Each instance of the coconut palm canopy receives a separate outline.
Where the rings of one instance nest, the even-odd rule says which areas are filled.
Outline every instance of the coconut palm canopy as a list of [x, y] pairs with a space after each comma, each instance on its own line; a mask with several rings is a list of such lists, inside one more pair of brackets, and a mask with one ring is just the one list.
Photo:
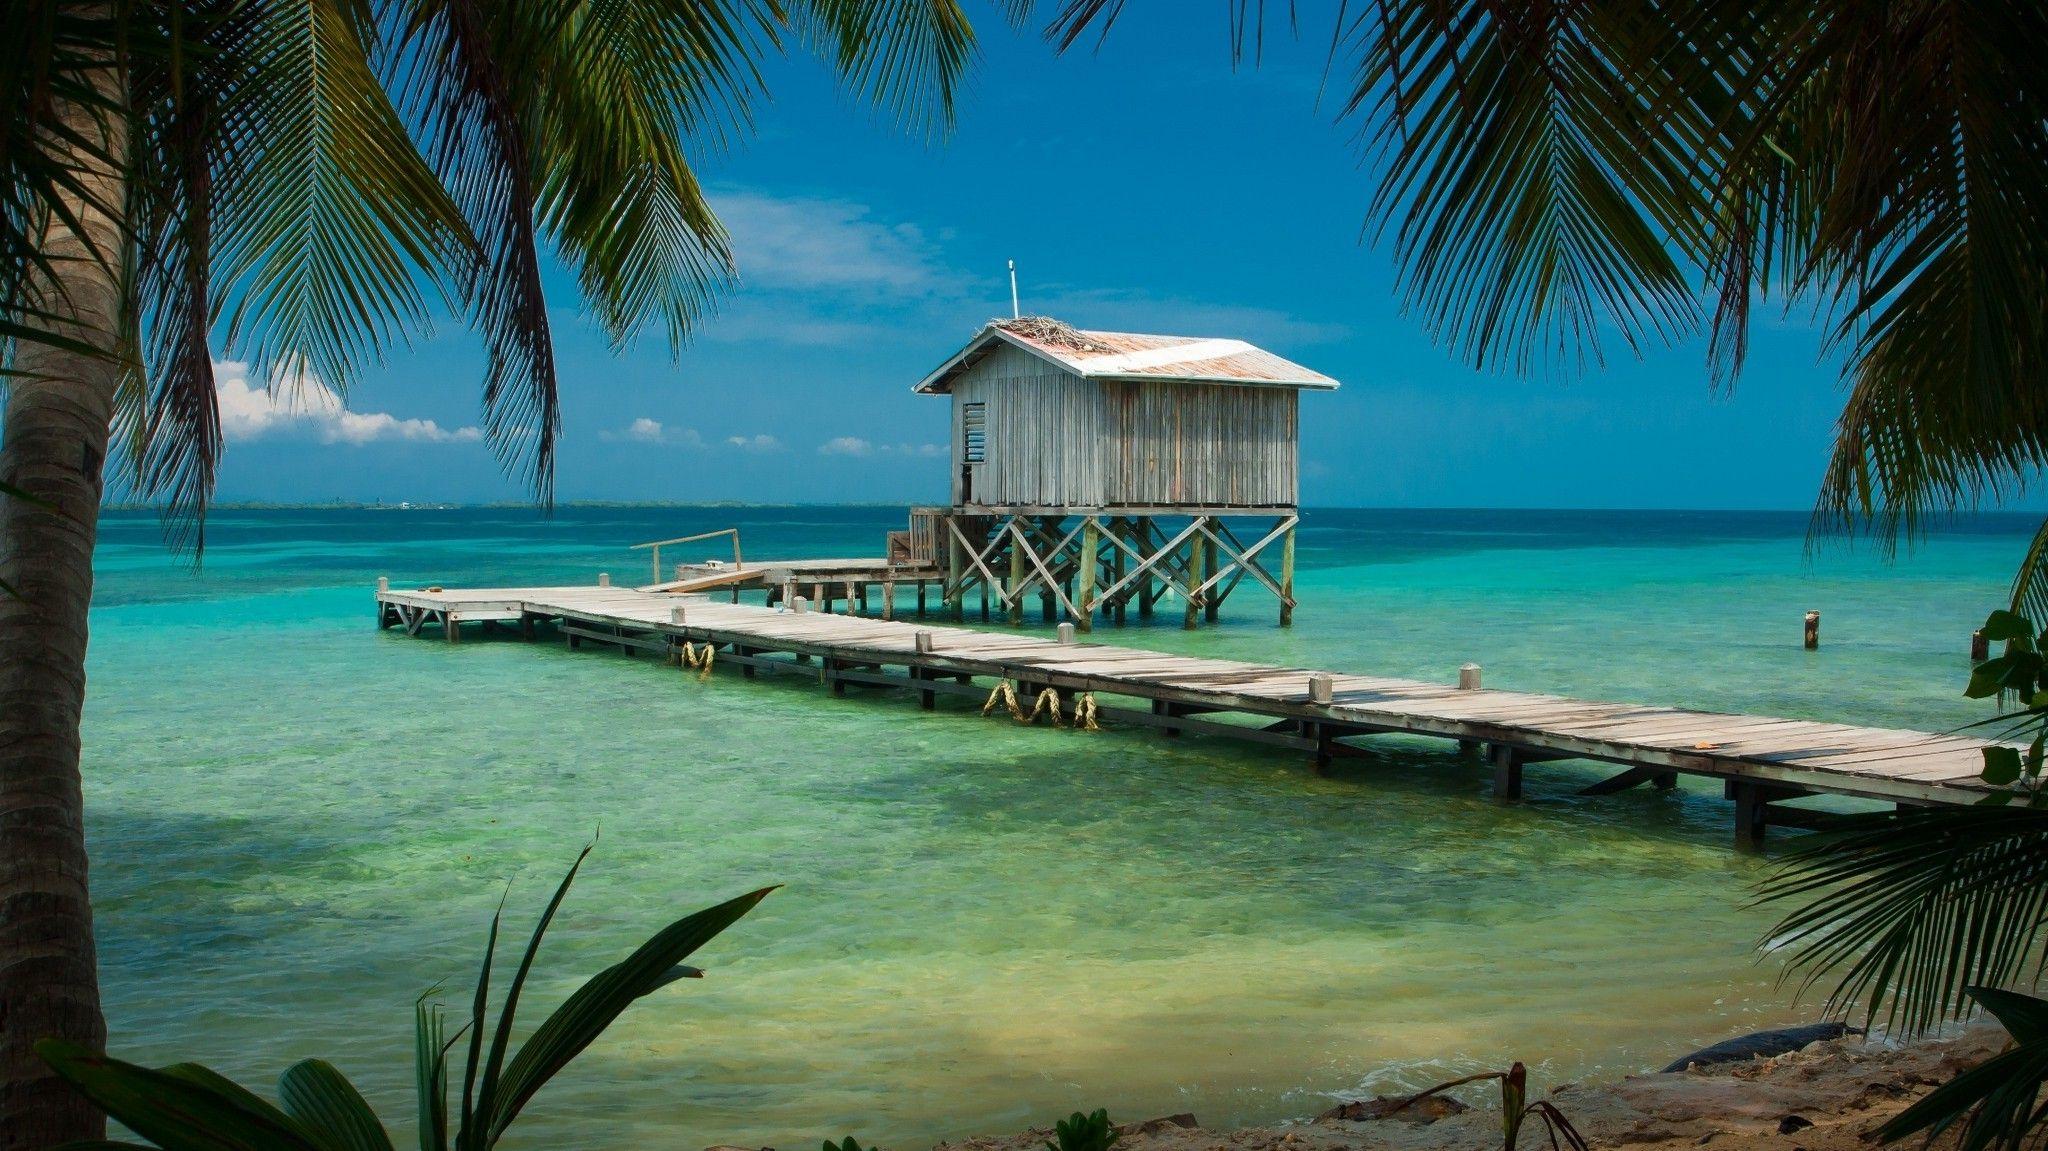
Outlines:
[[[1620, 351], [1705, 338], [1716, 377], [1731, 385], [1741, 372], [1752, 317], [1760, 306], [1814, 313], [1843, 361], [1848, 395], [1818, 506], [1825, 526], [1848, 526], [1872, 516], [1883, 535], [1910, 534], [1928, 514], [2014, 495], [2048, 459], [2048, 392], [2039, 387], [2048, 309], [2048, 9], [2026, 2], [1847, 4], [1786, 0], [1668, 3], [1657, 0], [1574, 0], [1529, 4], [1382, 0], [1344, 5], [1330, 28], [1326, 97], [1355, 129], [1375, 180], [1368, 233], [1392, 248], [1408, 306], [1433, 335], [1477, 365], [1518, 372], [1576, 371]], [[1111, 32], [1123, 0], [1071, 0], [1039, 7], [1055, 44], [1086, 45]], [[1255, 56], [1279, 6], [1229, 0], [1236, 51]]]
[[[123, 121], [121, 154], [98, 157], [128, 171], [123, 202], [101, 206], [128, 225], [124, 248], [97, 256], [127, 269], [122, 348], [130, 363], [118, 411], [139, 492], [166, 500], [194, 544], [221, 450], [211, 358], [231, 351], [264, 378], [310, 375], [344, 386], [365, 366], [421, 333], [444, 301], [485, 337], [484, 429], [505, 463], [549, 497], [560, 417], [542, 264], [557, 259], [574, 274], [590, 312], [617, 345], [653, 326], [675, 347], [692, 333], [734, 271], [726, 237], [691, 169], [691, 158], [743, 136], [764, 89], [761, 59], [792, 50], [818, 53], [853, 90], [918, 132], [943, 132], [975, 37], [952, 0], [588, 4], [574, 0], [482, 4], [461, 0], [293, 0], [80, 4], [7, 0], [12, 49], [0, 67], [9, 113], [0, 129], [7, 198], [0, 202], [0, 338], [49, 340], [50, 223], [67, 212], [63, 192], [92, 201], [77, 162], [108, 147], [61, 119], [67, 101]], [[122, 89], [96, 90], [91, 65], [108, 58], [120, 69]]]

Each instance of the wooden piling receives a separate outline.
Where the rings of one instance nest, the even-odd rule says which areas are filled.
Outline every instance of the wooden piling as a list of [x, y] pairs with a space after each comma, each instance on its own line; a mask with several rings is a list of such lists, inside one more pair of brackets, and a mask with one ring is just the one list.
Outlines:
[[1760, 784], [1744, 781], [1729, 781], [1727, 791], [1735, 803], [1735, 846], [1738, 851], [1749, 853], [1761, 852], [1765, 843], [1768, 824], [1767, 804], [1769, 793]]
[[1004, 589], [1007, 608], [1007, 620], [1013, 626], [1021, 626], [1023, 614], [1023, 601], [1019, 590], [1024, 583], [1026, 560], [1024, 550], [1023, 533], [1012, 526], [1009, 533], [1008, 549], [1009, 555], [1009, 575]]
[[1989, 658], [1989, 642], [1981, 629], [1972, 632], [1970, 643], [1970, 657], [1973, 662], [1983, 662]]
[[1819, 643], [1820, 619], [1820, 612], [1815, 609], [1805, 612], [1803, 641], [1805, 650], [1817, 650]]
[[1291, 627], [1294, 606], [1295, 528], [1291, 525], [1283, 536], [1280, 581], [1281, 593], [1279, 622], [1282, 627]]
[[1187, 582], [1188, 593], [1185, 606], [1184, 630], [1195, 630], [1198, 626], [1201, 607], [1201, 598], [1194, 590], [1205, 579], [1205, 538], [1197, 532], [1189, 541], [1188, 577]]
[[895, 584], [893, 580], [885, 580], [883, 584], [882, 603], [882, 619], [886, 621], [894, 619]]
[[1524, 758], [1520, 750], [1510, 745], [1495, 743], [1489, 748], [1494, 771], [1493, 796], [1496, 802], [1505, 803], [1518, 802], [1522, 797], [1522, 782]]
[[[943, 606], [956, 621], [964, 617], [964, 592], [962, 586], [964, 575], [964, 562], [963, 549], [953, 542], [949, 541], [946, 548], [947, 558], [947, 580], [942, 586]], [[922, 606], [922, 586], [920, 594]]]
[[1092, 631], [1095, 612], [1095, 596], [1101, 525], [1092, 515], [1085, 522], [1082, 532], [1077, 591], [1075, 603], [1077, 609], [1075, 623], [1082, 632]]
[[[1227, 595], [1228, 584], [1220, 582], [1202, 596], [1205, 621], [1213, 623], [1218, 620], [1223, 598]], [[1197, 537], [1202, 540], [1204, 553], [1207, 558], [1206, 568], [1220, 572], [1223, 562], [1217, 554], [1218, 550], [1217, 544], [1205, 535]], [[1213, 524], [1214, 520], [1205, 520], [1205, 524]]]

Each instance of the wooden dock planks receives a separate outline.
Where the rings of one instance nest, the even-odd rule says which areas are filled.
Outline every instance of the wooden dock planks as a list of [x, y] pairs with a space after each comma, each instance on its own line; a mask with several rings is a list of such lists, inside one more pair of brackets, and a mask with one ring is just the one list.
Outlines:
[[[447, 620], [450, 637], [461, 620], [553, 618], [574, 626], [731, 644], [750, 653], [777, 652], [822, 657], [834, 665], [901, 666], [912, 675], [883, 679], [920, 689], [936, 676], [979, 676], [1153, 701], [1174, 716], [1213, 711], [1272, 717], [1278, 728], [1329, 734], [1412, 733], [1509, 748], [1528, 758], [1590, 758], [1634, 768], [1679, 771], [1792, 791], [1921, 804], [1972, 804], [1988, 789], [1979, 779], [1983, 741], [1957, 736], [1493, 690], [1467, 690], [1424, 682], [1268, 665], [944, 626], [714, 602], [705, 597], [603, 587], [378, 591], [380, 619], [388, 606]], [[1332, 703], [1310, 703], [1307, 680], [1313, 673], [1333, 676]], [[1307, 738], [1282, 734], [1268, 739], [1298, 745]], [[920, 632], [930, 637], [930, 652], [916, 650]], [[676, 626], [670, 613], [680, 605], [687, 621]]]

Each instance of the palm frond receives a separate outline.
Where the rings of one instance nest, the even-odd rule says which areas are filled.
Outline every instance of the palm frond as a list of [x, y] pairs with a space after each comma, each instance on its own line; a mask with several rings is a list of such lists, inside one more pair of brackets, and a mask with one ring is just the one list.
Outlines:
[[1788, 971], [1802, 974], [1806, 987], [1832, 975], [1838, 980], [1826, 999], [1830, 1013], [1857, 1007], [1895, 1029], [1918, 1033], [1968, 1013], [1970, 988], [2037, 979], [2043, 974], [2042, 927], [2048, 924], [2048, 814], [2030, 807], [1973, 807], [1922, 809], [1849, 817], [1839, 830], [1822, 834], [1787, 857], [1761, 891], [1763, 902], [1796, 904], [1775, 928], [1765, 946], [1791, 954]]
[[2009, 610], [2030, 620], [2048, 620], [2048, 520], [2044, 520], [2034, 535], [2016, 572], [2010, 595]]
[[540, 167], [536, 160], [549, 77], [543, 67], [551, 45], [570, 25], [574, 5], [558, 0], [506, 5], [483, 4], [475, 0], [424, 0], [406, 7], [402, 31], [387, 57], [406, 116], [424, 132], [428, 157], [480, 247], [475, 258], [464, 265], [457, 280], [463, 304], [484, 337], [487, 357], [482, 403], [485, 434], [507, 468], [525, 473], [538, 500], [551, 503], [556, 439], [560, 426], [558, 381], [541, 274], [541, 247], [535, 217]]
[[1970, 993], [2005, 1026], [2015, 1042], [2011, 1048], [1941, 1085], [1879, 1128], [1875, 1137], [1886, 1144], [1925, 1132], [1929, 1140], [1937, 1140], [1960, 1123], [1964, 1132], [1955, 1145], [1960, 1151], [2021, 1150], [2045, 1118], [2036, 1104], [2044, 1081], [2048, 1081], [2048, 1003], [2038, 998], [1990, 988], [1973, 988]]
[[2048, 457], [2048, 399], [2024, 382], [2040, 374], [2048, 337], [2048, 151], [2041, 136], [2048, 119], [2048, 66], [2032, 46], [2048, 35], [2048, 13], [2033, 5], [1947, 5], [1929, 1], [1874, 10], [1844, 9], [1819, 29], [1807, 51], [1827, 67], [1810, 69], [1827, 98], [1809, 105], [1807, 133], [1829, 147], [1827, 194], [1818, 206], [1813, 253], [1800, 275], [1801, 287], [1823, 297], [1834, 313], [1833, 340], [1848, 352], [1852, 385], [1819, 503], [1822, 516], [1841, 526], [1873, 515], [1883, 538], [1911, 537], [1929, 513], [2011, 496]]
[[900, 123], [935, 134], [951, 130], [959, 86], [976, 50], [975, 33], [956, 0], [801, 0], [790, 9], [793, 21], [835, 66], [848, 88], [887, 112]]

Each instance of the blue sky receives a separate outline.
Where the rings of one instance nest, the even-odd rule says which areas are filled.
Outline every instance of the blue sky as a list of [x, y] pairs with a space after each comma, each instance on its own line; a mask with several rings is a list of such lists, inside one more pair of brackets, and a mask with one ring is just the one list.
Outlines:
[[[1017, 260], [1024, 308], [1087, 327], [1249, 339], [1344, 381], [1341, 392], [1303, 397], [1303, 502], [1317, 506], [1810, 507], [1842, 394], [1803, 317], [1759, 323], [1749, 369], [1732, 397], [1713, 394], [1696, 344], [1635, 358], [1611, 340], [1607, 368], [1564, 382], [1472, 372], [1401, 315], [1389, 254], [1360, 241], [1370, 183], [1347, 126], [1316, 105], [1323, 47], [1308, 21], [1303, 43], [1269, 43], [1263, 67], [1231, 69], [1221, 1], [1133, 7], [1105, 47], [1062, 56], [976, 7], [984, 49], [949, 140], [914, 140], [837, 92], [826, 69], [805, 58], [774, 66], [756, 139], [698, 165], [733, 236], [742, 283], [676, 360], [658, 337], [617, 356], [581, 318], [569, 279], [551, 281], [566, 418], [557, 480], [559, 499], [912, 502], [944, 497], [945, 402], [909, 394], [910, 385], [1009, 304], [1004, 261]], [[456, 321], [355, 383], [345, 402], [293, 419], [269, 412], [230, 363], [222, 374], [230, 443], [220, 493], [227, 500], [512, 500], [524, 495], [475, 436], [481, 352]]]

